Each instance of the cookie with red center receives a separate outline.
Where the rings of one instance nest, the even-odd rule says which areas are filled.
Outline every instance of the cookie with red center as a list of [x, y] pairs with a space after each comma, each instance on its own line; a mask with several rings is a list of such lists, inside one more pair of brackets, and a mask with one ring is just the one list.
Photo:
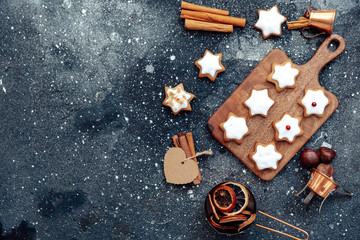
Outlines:
[[326, 106], [330, 104], [331, 103], [330, 99], [327, 98], [325, 94], [325, 90], [322, 86], [322, 88], [318, 89], [305, 88], [305, 92], [304, 97], [300, 99], [299, 103], [304, 109], [304, 117], [308, 117], [312, 115], [314, 115], [318, 117], [323, 117]]
[[282, 119], [278, 121], [274, 121], [272, 124], [276, 132], [275, 133], [275, 140], [278, 141], [287, 141], [288, 143], [292, 143], [294, 142], [296, 137], [301, 135], [304, 133], [300, 126], [300, 123], [302, 118], [300, 117], [292, 117], [287, 113], [285, 113], [282, 118]]

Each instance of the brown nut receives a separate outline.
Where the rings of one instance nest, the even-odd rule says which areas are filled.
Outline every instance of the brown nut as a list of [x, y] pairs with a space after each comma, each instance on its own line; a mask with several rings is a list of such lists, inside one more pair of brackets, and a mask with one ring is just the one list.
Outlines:
[[303, 166], [307, 168], [316, 168], [320, 163], [319, 153], [316, 151], [312, 149], [305, 149], [301, 152], [300, 156], [300, 160]]
[[317, 170], [318, 170], [327, 176], [331, 178], [332, 177], [334, 176], [334, 167], [330, 164], [328, 164], [322, 163], [318, 165]]
[[336, 155], [336, 151], [326, 147], [320, 147], [318, 150], [320, 157], [320, 161], [324, 163], [329, 163], [334, 159]]

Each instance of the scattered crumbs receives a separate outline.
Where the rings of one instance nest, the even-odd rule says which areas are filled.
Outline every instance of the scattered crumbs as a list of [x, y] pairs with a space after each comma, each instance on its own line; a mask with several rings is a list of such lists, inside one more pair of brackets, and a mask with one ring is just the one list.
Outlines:
[[296, 168], [294, 169], [296, 173], [297, 172], [299, 171], [299, 168]]
[[190, 199], [194, 198], [193, 190], [188, 190], [188, 192], [187, 192], [189, 196]]
[[147, 73], [154, 73], [154, 66], [152, 64], [148, 64], [150, 65], [147, 65], [145, 69]]
[[129, 122], [129, 118], [128, 117], [124, 117], [125, 121], [128, 123]]
[[245, 175], [246, 173], [246, 169], [243, 169], [242, 171]]
[[175, 55], [171, 55], [173, 56], [170, 56], [170, 60], [172, 61], [175, 60], [176, 56], [175, 58]]
[[87, 11], [84, 9], [83, 8], [81, 12], [83, 13], [81, 14], [86, 14]]

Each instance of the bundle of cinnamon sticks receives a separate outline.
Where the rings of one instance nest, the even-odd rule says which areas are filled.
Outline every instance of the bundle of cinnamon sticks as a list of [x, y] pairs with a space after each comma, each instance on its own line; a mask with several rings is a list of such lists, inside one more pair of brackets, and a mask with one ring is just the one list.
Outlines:
[[213, 31], [218, 32], [233, 33], [233, 26], [245, 27], [246, 19], [233, 17], [228, 16], [230, 11], [213, 8], [207, 7], [189, 3], [182, 1], [181, 4], [181, 9], [182, 7], [180, 18], [185, 19], [185, 28], [188, 30]]
[[[195, 148], [194, 143], [193, 136], [191, 132], [187, 133], [179, 133], [179, 134], [172, 137], [173, 142], [175, 146], [176, 147], [181, 148], [183, 149], [185, 153], [187, 158], [195, 155]], [[200, 169], [198, 172], [198, 176], [194, 179], [193, 183], [196, 184], [200, 184], [201, 178]], [[197, 163], [197, 159], [195, 158], [192, 159]]]

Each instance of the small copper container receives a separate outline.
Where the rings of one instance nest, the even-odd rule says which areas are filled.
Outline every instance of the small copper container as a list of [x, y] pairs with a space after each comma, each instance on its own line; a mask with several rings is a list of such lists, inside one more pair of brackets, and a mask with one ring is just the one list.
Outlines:
[[313, 191], [318, 195], [323, 198], [325, 198], [333, 191], [339, 187], [339, 185], [330, 178], [318, 170], [314, 168], [312, 174], [312, 178], [309, 182], [307, 186], [309, 189]]
[[336, 10], [312, 10], [308, 5], [308, 11], [304, 13], [304, 16], [299, 18], [297, 21], [293, 21], [287, 22], [288, 29], [297, 29], [302, 28], [302, 30], [311, 28], [314, 29], [318, 30], [322, 33], [312, 36], [309, 36], [305, 35], [303, 31], [302, 32], [305, 37], [312, 37], [320, 35], [325, 33], [331, 35], [333, 30], [334, 23], [336, 14]]
[[351, 193], [344, 191], [340, 191], [338, 188], [340, 187], [334, 180], [318, 170], [313, 168], [311, 174], [310, 179], [306, 185], [298, 192], [294, 194], [294, 196], [298, 196], [308, 188], [309, 188], [310, 192], [304, 200], [304, 203], [307, 204], [310, 202], [312, 198], [315, 194], [323, 198], [323, 200], [320, 206], [319, 211], [320, 213], [324, 202], [327, 198], [332, 192], [336, 191], [342, 194], [350, 196], [353, 196], [353, 193]]
[[315, 11], [308, 7], [308, 11], [303, 16], [309, 18], [309, 27], [315, 28], [321, 31], [321, 32], [325, 32], [330, 35], [332, 34], [333, 27], [336, 14], [336, 10], [317, 10]]

